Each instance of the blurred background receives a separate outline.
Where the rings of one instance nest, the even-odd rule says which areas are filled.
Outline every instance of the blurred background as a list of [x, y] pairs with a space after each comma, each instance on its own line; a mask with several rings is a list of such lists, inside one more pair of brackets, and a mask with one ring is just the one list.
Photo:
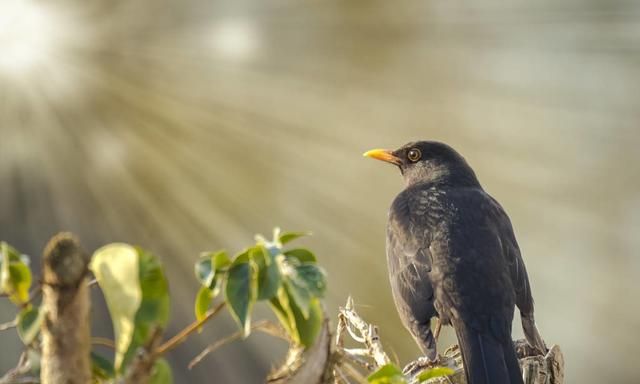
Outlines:
[[[511, 216], [527, 264], [537, 306], [537, 322], [548, 344], [559, 344], [565, 352], [567, 383], [638, 383], [640, 262], [640, 3], [631, 1], [412, 1], [203, 1], [199, 0], [67, 1], [0, 0], [0, 237], [31, 256], [36, 267], [47, 239], [61, 229], [76, 232], [89, 252], [113, 240], [139, 244], [155, 252], [166, 264], [173, 296], [170, 335], [192, 320], [192, 304], [197, 288], [192, 266], [200, 251], [224, 248], [234, 251], [250, 243], [257, 232], [269, 234], [273, 226], [314, 232], [314, 236], [300, 243], [315, 250], [329, 274], [328, 310], [331, 314], [352, 294], [363, 317], [380, 326], [383, 343], [404, 364], [419, 351], [398, 321], [389, 290], [384, 252], [387, 207], [403, 184], [395, 168], [360, 157], [362, 152], [373, 147], [396, 147], [414, 139], [441, 139], [460, 151], [474, 167], [486, 190], [499, 200]], [[190, 372], [185, 365], [203, 346], [236, 330], [226, 314], [206, 327], [205, 331], [169, 356], [177, 382], [259, 383], [287, 346], [259, 334], [219, 350]], [[14, 332], [1, 333], [0, 373], [15, 365], [20, 343]], [[96, 297], [93, 313], [95, 333], [109, 337], [112, 328], [100, 297]], [[0, 322], [12, 320], [13, 305], [2, 299]], [[452, 330], [446, 330], [443, 348], [454, 341]], [[260, 305], [258, 317], [269, 312]], [[517, 322], [514, 336], [522, 335]]]

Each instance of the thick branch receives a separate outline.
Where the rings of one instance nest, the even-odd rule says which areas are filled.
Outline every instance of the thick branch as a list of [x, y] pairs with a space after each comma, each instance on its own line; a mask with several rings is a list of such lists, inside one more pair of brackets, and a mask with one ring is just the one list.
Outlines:
[[42, 324], [42, 360], [41, 379], [43, 384], [55, 383], [76, 384], [85, 384], [91, 381], [90, 358], [90, 327], [89, 314], [90, 304], [87, 285], [87, 267], [89, 260], [88, 255], [81, 249], [77, 240], [70, 234], [62, 233], [53, 237], [46, 246], [43, 258], [43, 302], [44, 320]]

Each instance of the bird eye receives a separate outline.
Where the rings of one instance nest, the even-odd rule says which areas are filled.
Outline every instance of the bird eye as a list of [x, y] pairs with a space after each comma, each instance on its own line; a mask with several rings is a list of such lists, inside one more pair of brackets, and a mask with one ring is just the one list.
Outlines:
[[419, 149], [415, 148], [411, 149], [410, 149], [407, 154], [408, 159], [413, 162], [417, 162], [421, 157], [421, 153]]

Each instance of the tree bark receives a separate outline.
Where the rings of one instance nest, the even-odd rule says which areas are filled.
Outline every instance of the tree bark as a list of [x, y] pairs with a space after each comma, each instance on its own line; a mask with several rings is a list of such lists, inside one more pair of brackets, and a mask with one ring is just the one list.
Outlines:
[[87, 279], [89, 257], [80, 247], [75, 237], [67, 233], [60, 233], [51, 239], [45, 249], [43, 259], [43, 306], [44, 316], [42, 324], [42, 354], [41, 383], [46, 384], [85, 384], [91, 382], [90, 356], [90, 323], [89, 314], [90, 304]]

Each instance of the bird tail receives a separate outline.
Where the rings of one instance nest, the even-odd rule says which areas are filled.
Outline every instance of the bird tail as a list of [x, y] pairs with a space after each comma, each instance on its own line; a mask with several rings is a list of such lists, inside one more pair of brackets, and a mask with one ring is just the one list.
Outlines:
[[523, 379], [513, 342], [508, 338], [504, 341], [500, 341], [489, 332], [481, 332], [458, 320], [453, 323], [462, 353], [463, 361], [468, 384], [523, 384]]

